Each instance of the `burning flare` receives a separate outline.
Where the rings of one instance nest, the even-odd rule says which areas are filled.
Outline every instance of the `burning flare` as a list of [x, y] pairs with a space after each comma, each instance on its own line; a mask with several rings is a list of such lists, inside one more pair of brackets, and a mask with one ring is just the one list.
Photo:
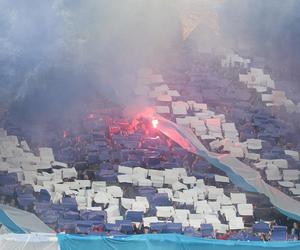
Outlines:
[[153, 119], [152, 122], [152, 124], [153, 128], [157, 128], [158, 124], [158, 120], [157, 119]]

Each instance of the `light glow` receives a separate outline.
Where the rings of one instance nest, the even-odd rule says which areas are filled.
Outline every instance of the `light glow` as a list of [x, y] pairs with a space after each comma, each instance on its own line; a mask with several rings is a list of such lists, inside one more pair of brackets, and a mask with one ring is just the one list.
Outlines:
[[153, 128], [157, 128], [158, 124], [158, 120], [157, 119], [153, 119], [152, 122], [152, 124]]

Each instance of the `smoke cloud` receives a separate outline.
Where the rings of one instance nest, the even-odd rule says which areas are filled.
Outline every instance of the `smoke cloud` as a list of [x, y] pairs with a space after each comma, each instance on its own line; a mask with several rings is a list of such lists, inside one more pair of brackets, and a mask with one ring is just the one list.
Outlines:
[[[132, 90], [137, 69], [146, 66], [154, 66], [174, 63], [169, 59], [169, 55], [180, 52], [185, 43], [198, 48], [224, 46], [231, 40], [231, 47], [248, 47], [253, 54], [269, 57], [275, 57], [293, 72], [299, 73], [300, 60], [299, 43], [300, 45], [299, 14], [300, 1], [294, 0], [242, 0], [113, 0], [55, 0], [51, 1], [29, 0], [21, 2], [17, 0], [0, 0], [0, 103], [12, 104], [15, 110], [20, 110], [26, 117], [30, 113], [52, 113], [65, 111], [70, 107], [83, 109], [100, 94], [116, 104], [127, 105], [132, 99]], [[183, 9], [198, 14], [199, 25], [184, 43], [182, 39], [182, 20], [179, 13]]]
[[277, 66], [276, 71], [284, 70], [287, 76], [293, 77], [299, 79], [300, 53], [299, 49], [300, 39], [300, 30], [299, 26], [300, 20], [300, 1], [296, 0], [287, 0], [283, 1], [279, 0], [226, 0], [220, 9], [219, 15], [221, 28], [224, 39], [232, 40], [231, 46], [236, 49], [247, 50], [249, 54], [268, 58], [270, 61], [277, 62]]
[[116, 103], [123, 104], [129, 101], [136, 70], [141, 67], [151, 64], [159, 64], [164, 60], [165, 56], [171, 48], [178, 45], [180, 40], [180, 27], [176, 11], [170, 1], [124, 0], [120, 1], [96, 0], [77, 1], [67, 0], [41, 1], [37, 0], [29, 0], [25, 2], [20, 2], [16, 0], [0, 0], [0, 61], [1, 65], [0, 74], [0, 97], [2, 102], [12, 103], [19, 109], [33, 112], [52, 110], [56, 111], [80, 101], [85, 102], [92, 99], [98, 93], [108, 96]]

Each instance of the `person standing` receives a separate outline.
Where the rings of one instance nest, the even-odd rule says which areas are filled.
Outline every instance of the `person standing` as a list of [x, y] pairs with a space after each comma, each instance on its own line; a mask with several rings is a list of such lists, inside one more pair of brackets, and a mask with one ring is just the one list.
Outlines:
[[299, 228], [297, 223], [295, 221], [293, 224], [293, 227], [291, 231], [291, 234], [294, 240], [299, 240]]

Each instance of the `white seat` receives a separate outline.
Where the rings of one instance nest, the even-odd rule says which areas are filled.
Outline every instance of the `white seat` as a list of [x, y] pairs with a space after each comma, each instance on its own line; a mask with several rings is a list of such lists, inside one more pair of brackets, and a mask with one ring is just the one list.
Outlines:
[[162, 207], [160, 206], [156, 206], [156, 216], [159, 217], [165, 218], [169, 218], [173, 216], [174, 216], [175, 212], [174, 208], [171, 206], [166, 206]]
[[119, 207], [117, 205], [114, 205], [110, 206], [106, 209], [105, 210], [107, 214], [107, 218], [111, 218], [115, 217], [120, 216], [120, 214]]
[[232, 205], [232, 202], [230, 198], [224, 194], [223, 195], [218, 197], [217, 199], [218, 203], [219, 201], [221, 205]]
[[110, 223], [114, 224], [117, 220], [123, 220], [123, 216], [107, 216], [107, 222]]
[[172, 102], [172, 113], [175, 115], [187, 115], [187, 112], [188, 104], [184, 102], [180, 101], [181, 102]]
[[137, 167], [133, 168], [133, 175], [141, 175], [145, 177], [143, 178], [147, 178], [148, 174], [148, 170], [140, 167]]
[[106, 204], [110, 202], [112, 198], [113, 198], [111, 194], [104, 192], [97, 192], [94, 197], [94, 201], [97, 203], [102, 204]]
[[162, 181], [156, 180], [154, 181], [152, 181], [152, 186], [158, 188], [159, 188], [163, 187], [164, 183]]
[[78, 180], [79, 186], [81, 188], [85, 188], [83, 189], [87, 188], [90, 188], [91, 186], [91, 181], [89, 180]]
[[161, 114], [170, 114], [170, 108], [167, 106], [155, 106], [156, 113]]
[[189, 220], [187, 219], [182, 218], [178, 217], [175, 215], [173, 219], [173, 222], [176, 223], [181, 223], [182, 225], [182, 227], [189, 227], [190, 225]]
[[267, 180], [272, 181], [276, 180], [277, 181], [282, 179], [282, 176], [278, 168], [276, 167], [277, 168], [270, 169], [266, 169], [265, 171], [267, 179]]
[[133, 182], [133, 175], [129, 174], [121, 174], [123, 175], [119, 175], [117, 176], [119, 184], [120, 183], [128, 183], [132, 184]]
[[287, 170], [283, 170], [283, 179], [286, 181], [297, 180], [299, 179], [299, 175], [300, 171], [299, 170], [289, 169]]
[[144, 217], [143, 219], [143, 223], [145, 227], [150, 227], [151, 222], [152, 223], [154, 223], [158, 222], [158, 218], [155, 216], [151, 217]]
[[233, 204], [245, 204], [247, 203], [246, 196], [244, 193], [230, 193], [231, 197], [231, 200]]
[[151, 181], [156, 182], [162, 183], [163, 185], [164, 181], [164, 177], [163, 176], [153, 175], [150, 177]]
[[180, 95], [178, 91], [176, 90], [167, 90], [167, 94], [172, 97], [179, 97]]
[[32, 185], [34, 184], [36, 180], [37, 172], [35, 171], [24, 171], [23, 173], [24, 177], [24, 181], [22, 181], [22, 183], [27, 184], [32, 184]]
[[106, 192], [112, 195], [112, 197], [116, 198], [120, 198], [123, 197], [123, 190], [118, 186], [107, 186], [106, 188]]
[[[195, 195], [193, 196], [188, 193], [179, 193], [179, 201], [178, 199], [177, 202], [180, 201], [178, 202], [183, 203], [189, 205], [193, 205], [196, 200], [197, 202], [197, 194], [193, 194]], [[174, 203], [176, 200], [174, 199], [173, 199]]]
[[220, 195], [221, 197], [224, 193], [224, 192], [223, 188], [217, 188], [213, 186], [209, 187], [208, 188], [208, 199], [212, 200], [216, 200]]
[[189, 217], [190, 220], [197, 219], [204, 219], [204, 215], [202, 214], [196, 214], [198, 213], [194, 214], [190, 213], [188, 217]]
[[260, 159], [260, 154], [253, 153], [245, 152], [245, 158], [251, 160], [255, 161], [259, 161]]
[[121, 204], [126, 210], [127, 208], [127, 210], [132, 208], [132, 204], [136, 201], [133, 199], [125, 198], [121, 198]]
[[153, 176], [151, 175], [158, 176], [164, 176], [165, 175], [165, 171], [157, 170], [153, 169], [149, 169], [148, 174], [148, 176]]
[[51, 181], [44, 181], [43, 184], [44, 189], [49, 190], [47, 191], [53, 192], [54, 190], [54, 186], [55, 182]]
[[[6, 163], [8, 162], [3, 162], [2, 159], [0, 159], [0, 171], [8, 171], [10, 168], [10, 164]], [[1, 154], [0, 157], [1, 158]]]
[[64, 184], [54, 184], [54, 191], [60, 193], [62, 193], [70, 191], [69, 187], [67, 186], [69, 185], [67, 185], [63, 183]]
[[189, 198], [187, 197], [189, 197], [195, 201], [199, 200], [198, 199], [199, 190], [197, 189], [189, 189], [187, 190], [183, 190], [182, 195], [178, 196], [181, 197]]
[[196, 208], [196, 213], [203, 214], [211, 214], [213, 211], [211, 207], [206, 203], [200, 204], [197, 202], [196, 204], [195, 202]]
[[165, 92], [169, 90], [169, 88], [167, 84], [163, 84], [159, 86], [156, 86], [154, 89], [155, 92], [161, 92], [159, 93], [164, 92]]
[[166, 94], [161, 94], [156, 97], [157, 101], [162, 102], [171, 102], [172, 101], [172, 97]]
[[67, 169], [62, 169], [62, 175], [63, 179], [66, 178], [77, 178], [77, 172], [75, 168], [65, 168]]
[[121, 201], [117, 198], [113, 198], [109, 201], [109, 205], [114, 205], [119, 206], [120, 202]]
[[123, 166], [119, 165], [118, 168], [118, 173], [127, 174], [131, 175], [133, 173], [133, 169], [130, 167]]
[[173, 197], [173, 194], [172, 189], [166, 188], [158, 188], [157, 191], [159, 193], [167, 193], [168, 195], [168, 197], [169, 199]]
[[291, 191], [293, 195], [300, 195], [300, 188], [290, 188], [289, 190]]
[[253, 216], [253, 205], [251, 204], [238, 204], [237, 206], [238, 212], [240, 216]]
[[132, 175], [132, 184], [136, 186], [138, 185], [139, 180], [142, 180], [147, 178], [143, 175], [145, 174], [140, 173], [136, 173]]
[[196, 178], [193, 176], [184, 176], [182, 177], [182, 181], [184, 184], [191, 185], [195, 185], [196, 183]]
[[236, 217], [236, 210], [234, 206], [222, 206], [221, 211], [225, 216], [226, 220], [229, 221], [231, 219]]
[[216, 227], [216, 231], [219, 233], [224, 234], [228, 231], [229, 227], [227, 224], [221, 224], [217, 229]]
[[295, 186], [295, 184], [293, 182], [289, 181], [278, 181], [278, 184], [283, 187], [286, 187], [291, 188]]
[[226, 176], [217, 175], [213, 176], [215, 177], [215, 179], [216, 182], [225, 183], [229, 183], [229, 178]]
[[189, 210], [185, 209], [175, 209], [175, 214], [174, 216], [178, 218], [188, 219], [190, 212]]
[[275, 165], [280, 169], [287, 169], [288, 167], [288, 161], [285, 159], [275, 159], [273, 160], [272, 161], [274, 165]]
[[188, 189], [187, 186], [177, 181], [178, 182], [173, 183], [172, 186], [173, 191], [182, 190], [186, 189], [187, 190]]
[[148, 208], [149, 208], [149, 204], [148, 202], [146, 203], [142, 201], [136, 201], [132, 203], [132, 207], [131, 210], [134, 211], [143, 211], [141, 212], [146, 213]]
[[208, 110], [206, 109], [208, 108], [206, 103], [193, 103], [192, 107], [194, 111]]
[[105, 190], [102, 188], [106, 188], [106, 182], [104, 181], [93, 181], [92, 184], [92, 189], [94, 189], [97, 193], [97, 191], [101, 191]]
[[219, 220], [217, 215], [210, 214], [206, 214], [204, 218], [207, 224], [212, 224], [214, 229], [216, 230], [216, 229], [220, 227], [221, 223]]
[[151, 180], [147, 179], [139, 179], [138, 182], [138, 186], [152, 186], [153, 184]]
[[285, 150], [285, 154], [291, 156], [294, 160], [299, 161], [299, 152], [291, 150]]
[[218, 212], [219, 211], [221, 206], [220, 203], [221, 202], [215, 201], [208, 201], [208, 205], [209, 205], [213, 212]]
[[55, 160], [54, 157], [53, 150], [50, 148], [44, 147], [40, 147], [39, 150], [39, 154], [42, 161], [46, 161], [50, 162]]
[[189, 222], [190, 226], [197, 230], [198, 229], [200, 228], [201, 224], [205, 223], [205, 219], [189, 219]]
[[235, 218], [231, 218], [229, 221], [229, 226], [230, 230], [235, 230], [244, 229], [244, 225], [243, 218], [241, 217], [237, 217]]
[[196, 184], [196, 186], [202, 188], [200, 187], [205, 187], [205, 184], [203, 179], [197, 179]]
[[56, 166], [64, 168], [68, 168], [68, 164], [61, 162], [58, 161], [55, 161], [51, 162], [51, 164], [52, 166]]
[[31, 164], [27, 162], [22, 162], [21, 165], [23, 170], [26, 171], [37, 171], [38, 169], [38, 165]]
[[247, 139], [247, 143], [246, 141], [248, 149], [253, 150], [261, 150], [262, 148], [262, 141], [259, 139]]
[[39, 185], [43, 186], [44, 181], [51, 181], [52, 179], [52, 177], [51, 176], [37, 175], [36, 177], [36, 181], [37, 185]]
[[51, 194], [51, 201], [55, 204], [57, 204], [61, 201], [62, 197], [63, 197], [61, 193], [55, 192]]
[[164, 183], [168, 185], [172, 185], [177, 182], [178, 182], [179, 175], [178, 177], [178, 175], [172, 176], [174, 175], [166, 175], [168, 176], [164, 176]]
[[39, 192], [42, 190], [40, 189], [44, 189], [44, 187], [40, 185], [33, 185], [33, 188], [34, 192]]
[[64, 183], [68, 185], [70, 189], [75, 190], [79, 190], [80, 189], [80, 185], [78, 180], [76, 180], [72, 182], [66, 182]]

